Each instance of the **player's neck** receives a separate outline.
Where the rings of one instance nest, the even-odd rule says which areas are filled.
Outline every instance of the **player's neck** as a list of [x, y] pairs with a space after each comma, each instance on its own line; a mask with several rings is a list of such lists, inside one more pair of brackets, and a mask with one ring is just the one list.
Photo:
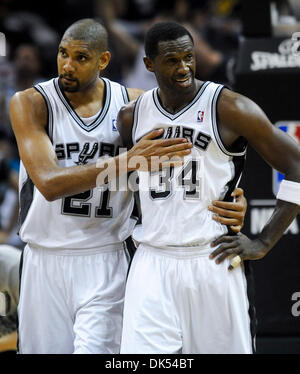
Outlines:
[[82, 117], [89, 117], [93, 115], [98, 112], [101, 108], [103, 104], [104, 93], [105, 87], [104, 81], [102, 79], [98, 79], [86, 89], [78, 92], [65, 92], [65, 96], [66, 95], [71, 105], [78, 115]]
[[185, 92], [184, 90], [177, 92], [173, 90], [167, 90], [160, 87], [158, 91], [159, 98], [163, 107], [169, 112], [174, 114], [178, 112], [192, 101], [196, 95], [203, 82], [195, 79], [193, 87], [189, 90]]

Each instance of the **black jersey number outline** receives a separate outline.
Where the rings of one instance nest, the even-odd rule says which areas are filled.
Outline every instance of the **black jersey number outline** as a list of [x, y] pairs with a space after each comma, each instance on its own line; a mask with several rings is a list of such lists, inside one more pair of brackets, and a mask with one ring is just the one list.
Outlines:
[[170, 195], [172, 191], [172, 185], [171, 180], [173, 177], [174, 173], [174, 169], [175, 168], [172, 167], [161, 170], [160, 172], [156, 172], [152, 174], [153, 175], [158, 173], [159, 177], [159, 186], [163, 191], [158, 192], [157, 189], [150, 189], [150, 195], [152, 199], [167, 199]]
[[[201, 197], [200, 189], [200, 185], [199, 166], [202, 167], [198, 160], [191, 159], [185, 164], [180, 172], [177, 176], [178, 185], [184, 188], [184, 193], [183, 198], [189, 200], [199, 200]], [[159, 172], [159, 186], [161, 191], [157, 191], [157, 189], [150, 189], [150, 195], [153, 200], [158, 199], [168, 199], [172, 192], [172, 180], [174, 177], [174, 167], [163, 169], [163, 170]]]
[[[91, 208], [92, 204], [87, 202], [92, 198], [93, 194], [93, 190], [89, 190], [84, 192], [63, 198], [62, 201], [62, 214], [67, 215], [79, 216], [84, 217], [91, 217]], [[100, 205], [95, 207], [95, 217], [100, 218], [111, 218], [112, 216], [113, 208], [109, 206], [110, 192], [108, 187], [101, 189]]]
[[[189, 160], [188, 162], [183, 168], [181, 172], [178, 176], [179, 180], [179, 185], [183, 187], [184, 189], [184, 199], [195, 199], [197, 200], [201, 198], [200, 189], [199, 163], [199, 161], [195, 160]], [[201, 168], [201, 163], [200, 166]]]

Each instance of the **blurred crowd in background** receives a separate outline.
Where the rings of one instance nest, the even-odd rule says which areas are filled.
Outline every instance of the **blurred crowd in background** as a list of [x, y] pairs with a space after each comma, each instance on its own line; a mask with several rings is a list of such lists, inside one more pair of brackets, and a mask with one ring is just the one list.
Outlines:
[[186, 25], [194, 37], [197, 63], [197, 76], [203, 80], [213, 80], [230, 86], [233, 78], [232, 70], [241, 30], [240, 12], [241, 5], [239, 0], [77, 0], [67, 0], [40, 2], [28, 0], [24, 2], [9, 0], [0, 0], [0, 31], [6, 36], [6, 56], [0, 56], [0, 244], [9, 244], [19, 248], [24, 247], [17, 234], [18, 200], [18, 177], [19, 159], [17, 147], [9, 120], [9, 101], [15, 92], [28, 88], [41, 81], [47, 80], [57, 75], [56, 66], [56, 56], [59, 42], [66, 28], [78, 19], [90, 17], [98, 20], [107, 28], [109, 35], [109, 49], [112, 55], [111, 61], [103, 76], [128, 86], [147, 90], [156, 86], [155, 77], [144, 68], [142, 57], [144, 56], [143, 41], [145, 32], [155, 21], [174, 20]]

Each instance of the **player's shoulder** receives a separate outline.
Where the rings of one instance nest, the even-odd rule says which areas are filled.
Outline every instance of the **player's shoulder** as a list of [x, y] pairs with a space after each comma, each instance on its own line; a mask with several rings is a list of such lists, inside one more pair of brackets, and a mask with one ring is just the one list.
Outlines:
[[127, 92], [128, 97], [129, 101], [131, 101], [135, 100], [141, 95], [144, 93], [144, 90], [137, 88], [133, 88], [125, 87], [122, 83], [111, 80], [105, 77], [106, 78], [102, 78], [107, 82], [109, 82], [110, 86], [113, 87], [120, 89], [121, 88], [126, 90]]
[[128, 96], [129, 96], [129, 100], [131, 101], [135, 100], [145, 92], [144, 90], [136, 88], [127, 88]]
[[[45, 124], [47, 121], [47, 106], [44, 99], [40, 93], [34, 88], [28, 88], [28, 89], [21, 91], [15, 93], [10, 101], [9, 106], [10, 114], [11, 118], [21, 117], [29, 119], [34, 122], [39, 124]], [[15, 125], [16, 126], [18, 122], [16, 122]]]
[[11, 105], [18, 106], [24, 106], [22, 105], [35, 107], [36, 106], [44, 106], [45, 104], [44, 100], [42, 96], [36, 89], [32, 87], [33, 88], [29, 88], [22, 91], [17, 91], [12, 97], [11, 101]]
[[138, 98], [134, 100], [133, 100], [121, 107], [118, 114], [117, 123], [117, 127], [118, 131], [126, 146], [131, 147], [132, 145], [131, 133], [134, 120], [134, 113], [136, 105]]
[[131, 122], [133, 118], [136, 103], [138, 99], [135, 99], [124, 105], [120, 108], [118, 115], [118, 121], [124, 123]]
[[255, 111], [257, 104], [249, 98], [237, 92], [224, 87], [221, 92], [218, 101], [218, 111], [228, 113], [247, 113], [250, 111]]

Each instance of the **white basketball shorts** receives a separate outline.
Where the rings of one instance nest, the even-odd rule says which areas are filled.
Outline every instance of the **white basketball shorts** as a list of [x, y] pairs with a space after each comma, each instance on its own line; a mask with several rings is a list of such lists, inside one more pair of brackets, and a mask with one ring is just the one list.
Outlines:
[[140, 244], [135, 254], [130, 269], [126, 287], [121, 348], [121, 354], [231, 354], [252, 353], [252, 339], [250, 331], [250, 320], [248, 312], [249, 304], [247, 296], [247, 285], [242, 265], [228, 272], [229, 260], [217, 265], [214, 260], [209, 259], [212, 248], [198, 248], [158, 249], [144, 244]]
[[109, 354], [115, 354], [120, 352], [120, 345], [123, 307], [126, 277], [128, 268], [128, 259], [122, 243], [116, 245], [103, 247], [98, 249], [72, 250], [63, 249], [53, 250], [33, 247], [28, 245], [24, 249], [20, 288], [20, 299], [18, 308], [19, 322], [19, 353], [38, 354], [68, 354], [72, 353]]

